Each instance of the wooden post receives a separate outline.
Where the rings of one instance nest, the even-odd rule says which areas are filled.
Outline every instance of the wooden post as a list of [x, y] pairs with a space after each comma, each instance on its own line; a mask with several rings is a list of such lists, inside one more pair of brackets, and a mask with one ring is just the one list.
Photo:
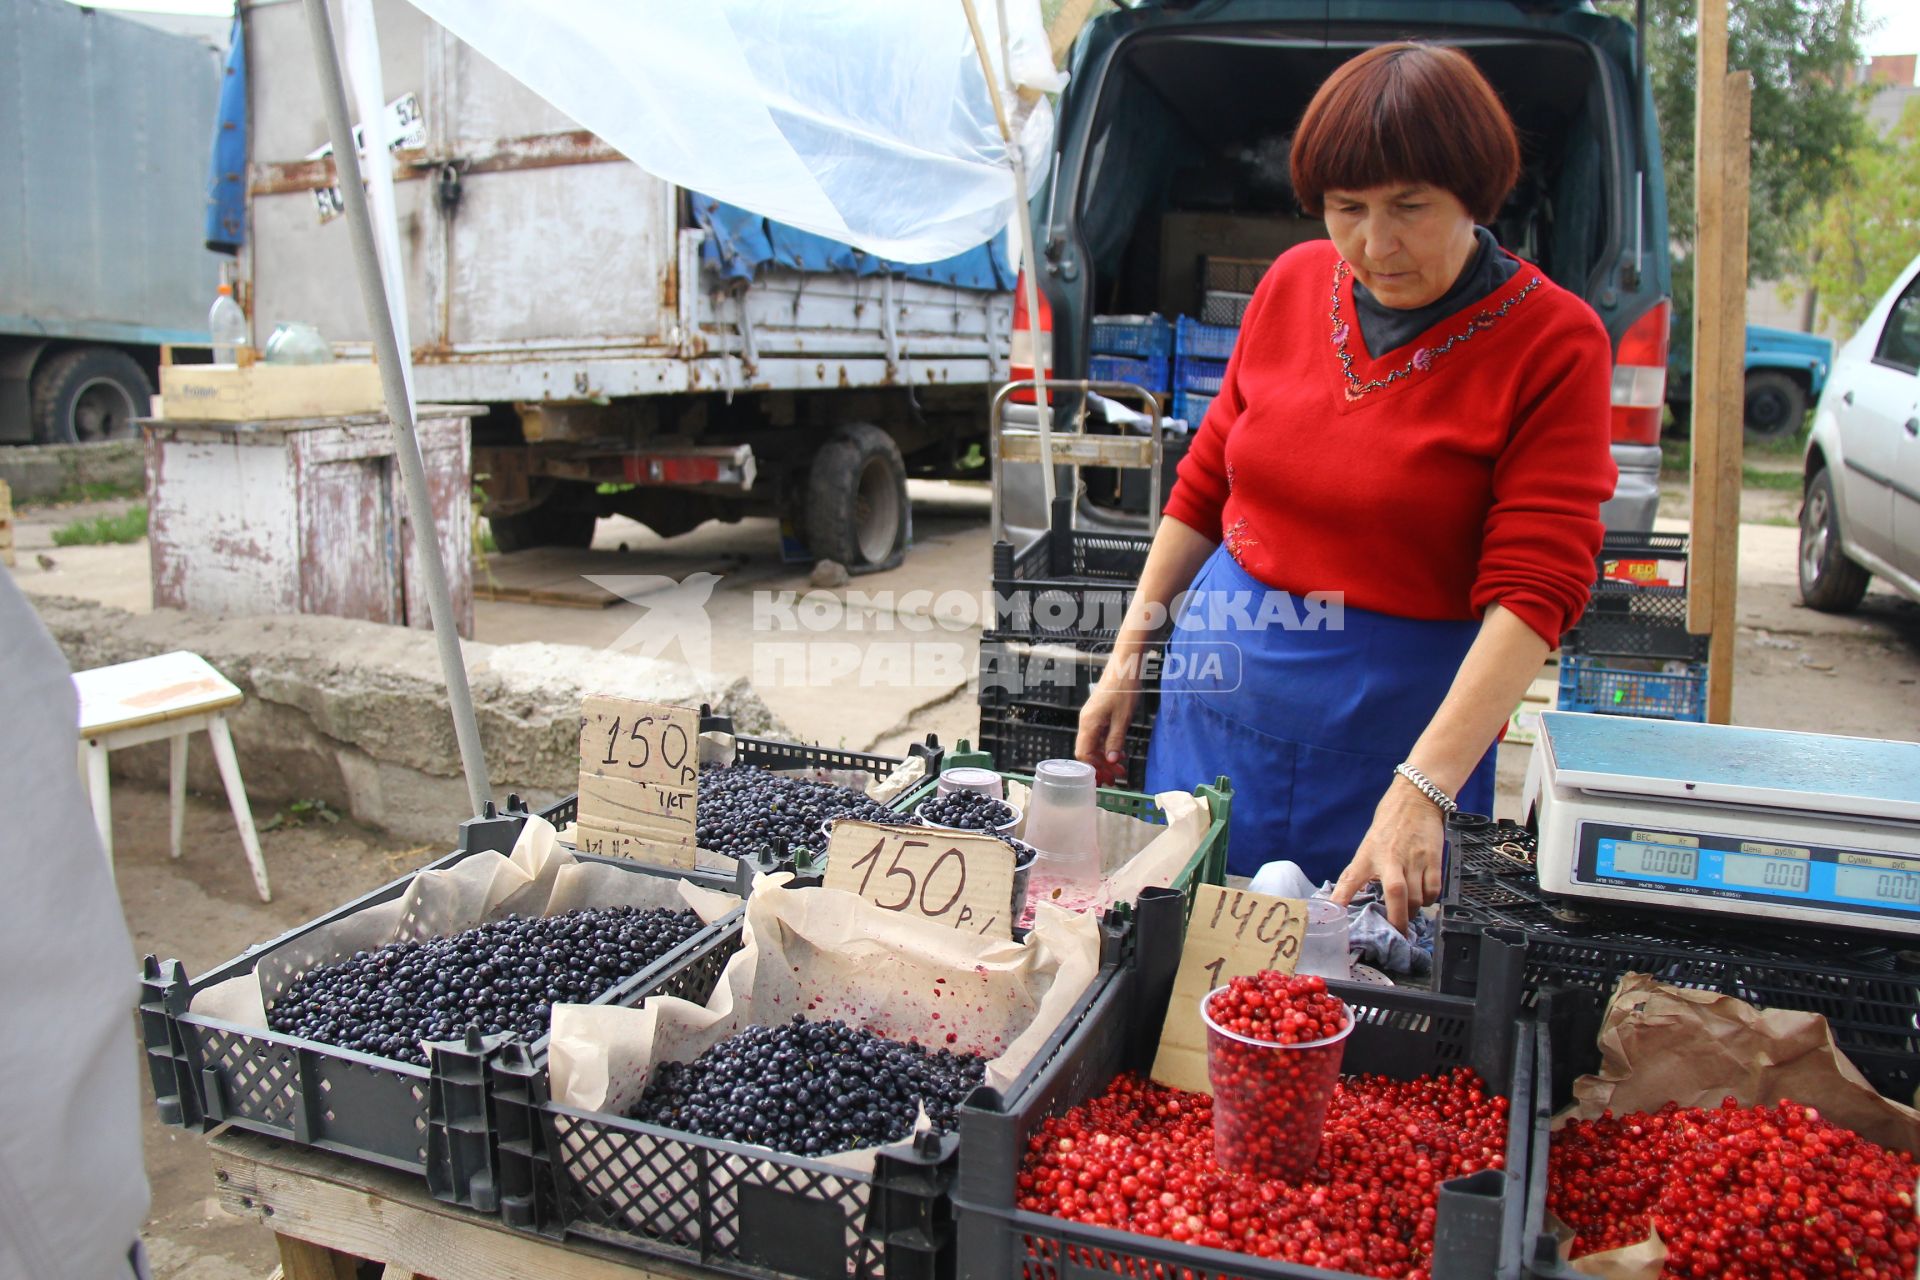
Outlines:
[[1708, 691], [1708, 721], [1730, 722], [1735, 646], [1740, 495], [1743, 463], [1743, 407], [1751, 74], [1726, 70], [1727, 0], [1700, 0], [1695, 151], [1697, 204], [1694, 252], [1695, 289], [1693, 323], [1694, 395], [1691, 468], [1692, 548], [1689, 578], [1688, 630], [1713, 636]]

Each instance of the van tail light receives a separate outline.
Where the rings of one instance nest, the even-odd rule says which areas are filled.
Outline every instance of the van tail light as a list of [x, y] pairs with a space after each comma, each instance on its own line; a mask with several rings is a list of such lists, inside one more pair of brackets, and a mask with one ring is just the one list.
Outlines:
[[1655, 445], [1659, 443], [1666, 390], [1671, 314], [1670, 302], [1664, 299], [1653, 306], [1632, 325], [1620, 341], [1613, 370], [1611, 393], [1611, 439], [1618, 444]]
[[[1022, 270], [1016, 283], [1013, 321], [1009, 348], [1011, 381], [1052, 377], [1052, 316], [1050, 303], [1044, 290], [1036, 290], [1039, 308], [1038, 333], [1030, 322], [1027, 308], [1026, 273]], [[1033, 404], [1033, 390], [1023, 389], [1012, 392], [1010, 398], [1015, 403]]]

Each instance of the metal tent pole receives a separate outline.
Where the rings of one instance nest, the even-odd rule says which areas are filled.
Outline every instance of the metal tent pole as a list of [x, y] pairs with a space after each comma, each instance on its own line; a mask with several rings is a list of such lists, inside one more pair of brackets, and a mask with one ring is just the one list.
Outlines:
[[[425, 587], [431, 620], [437, 643], [460, 755], [474, 815], [482, 814], [492, 795], [444, 567], [402, 362], [408, 358], [399, 347], [375, 245], [374, 231], [353, 135], [343, 74], [325, 0], [304, 0], [324, 101], [340, 189], [351, 236], [360, 288], [368, 313], [388, 414], [395, 431], [395, 449], [403, 479], [418, 556], [425, 572]], [[368, 145], [384, 159], [385, 151], [371, 137]]]

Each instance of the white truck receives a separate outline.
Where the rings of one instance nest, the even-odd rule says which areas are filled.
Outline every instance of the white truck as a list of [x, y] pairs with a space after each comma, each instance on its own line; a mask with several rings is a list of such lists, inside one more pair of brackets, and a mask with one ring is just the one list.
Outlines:
[[147, 412], [162, 344], [207, 341], [207, 311], [217, 288], [220, 257], [203, 247], [209, 139], [222, 82], [219, 53], [210, 43], [60, 0], [0, 0], [0, 46], [8, 61], [0, 82], [0, 305], [0, 443], [81, 443], [137, 436], [134, 419]]
[[[708, 520], [772, 514], [812, 558], [837, 560], [855, 572], [898, 563], [911, 535], [905, 477], [987, 477], [982, 455], [990, 384], [1006, 378], [1014, 277], [1002, 245], [927, 268], [889, 268], [850, 249], [768, 224], [648, 175], [406, 3], [376, 4], [385, 93], [400, 105], [389, 133], [418, 400], [488, 405], [474, 428], [474, 471], [499, 548], [588, 544], [597, 516], [625, 513], [668, 537]], [[258, 343], [280, 321], [307, 321], [348, 352], [369, 342], [343, 218], [325, 218], [331, 161], [311, 158], [327, 137], [311, 46], [299, 4], [242, 5], [249, 73], [247, 240], [239, 259], [239, 292]]]

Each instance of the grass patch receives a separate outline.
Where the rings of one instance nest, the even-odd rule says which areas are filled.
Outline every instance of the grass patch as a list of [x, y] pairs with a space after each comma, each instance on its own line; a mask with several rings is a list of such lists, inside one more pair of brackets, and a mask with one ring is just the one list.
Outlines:
[[319, 821], [329, 825], [339, 823], [341, 815], [322, 799], [296, 800], [258, 825], [258, 831], [265, 832], [310, 826]]
[[[1791, 470], [1744, 465], [1742, 482], [1744, 488], [1790, 492], [1798, 492], [1803, 487], [1804, 477], [1798, 467]], [[1661, 440], [1663, 480], [1684, 485], [1690, 482], [1691, 443], [1689, 439], [1668, 439]], [[1796, 442], [1784, 450], [1763, 450], [1750, 443], [1745, 453], [1756, 458], [1797, 458], [1800, 446]]]
[[22, 510], [69, 505], [82, 502], [110, 501], [145, 497], [144, 483], [129, 483], [89, 481], [66, 488], [49, 497], [30, 501], [16, 501], [16, 508]]
[[74, 521], [55, 530], [52, 536], [54, 545], [61, 547], [108, 544], [123, 544], [135, 542], [146, 536], [148, 529], [148, 508], [140, 503], [121, 513]]

